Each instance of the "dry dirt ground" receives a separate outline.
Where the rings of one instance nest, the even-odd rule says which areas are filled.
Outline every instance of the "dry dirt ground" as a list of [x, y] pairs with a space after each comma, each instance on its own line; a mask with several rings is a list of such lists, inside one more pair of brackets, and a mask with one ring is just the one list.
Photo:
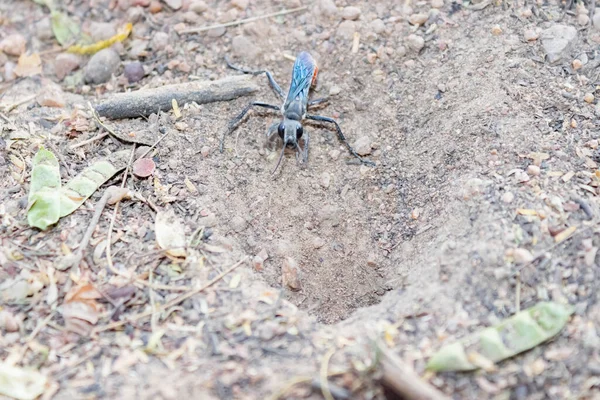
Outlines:
[[[249, 0], [193, 2], [75, 0], [59, 3], [92, 37], [101, 38], [132, 21], [133, 35], [114, 48], [119, 57], [108, 83], [86, 83], [88, 55], [62, 80], [56, 76], [63, 67], [51, 32], [48, 9], [30, 1], [5, 1], [0, 4], [0, 41], [16, 33], [24, 38], [27, 52], [41, 54], [43, 74], [18, 79], [11, 75], [17, 55], [0, 55], [3, 118], [0, 143], [1, 289], [5, 291], [2, 310], [19, 328], [0, 325], [0, 360], [20, 366], [34, 366], [50, 378], [48, 393], [56, 398], [180, 398], [263, 399], [285, 389], [280, 398], [321, 398], [321, 391], [304, 382], [289, 386], [296, 377], [318, 378], [325, 354], [334, 349], [328, 370], [340, 372], [330, 382], [353, 393], [350, 398], [385, 398], [367, 339], [377, 337], [434, 386], [456, 399], [590, 399], [600, 395], [598, 275], [598, 134], [599, 110], [593, 97], [597, 90], [600, 34], [577, 7], [555, 2], [487, 4], [444, 2]], [[126, 184], [161, 209], [172, 209], [183, 220], [187, 237], [201, 229], [203, 239], [190, 248], [186, 262], [173, 261], [158, 250], [154, 232], [155, 211], [140, 201], [123, 201], [117, 211], [111, 248], [114, 267], [155, 283], [135, 285], [108, 270], [105, 245], [113, 208], [105, 209], [78, 274], [52, 269], [61, 255], [77, 248], [106, 184], [80, 209], [43, 233], [25, 224], [31, 160], [41, 143], [58, 154], [64, 181], [94, 161], [132, 145], [109, 136], [72, 150], [70, 146], [100, 133], [86, 105], [110, 98], [113, 93], [239, 74], [225, 67], [224, 55], [249, 68], [268, 68], [283, 87], [289, 85], [293, 56], [305, 49], [318, 61], [320, 73], [313, 97], [330, 97], [318, 113], [337, 118], [350, 143], [367, 136], [375, 169], [355, 164], [328, 126], [307, 123], [311, 136], [309, 165], [302, 169], [289, 154], [278, 172], [270, 176], [278, 154], [264, 149], [265, 131], [279, 116], [268, 111], [251, 114], [226, 141], [226, 152], [218, 152], [218, 142], [229, 121], [252, 99], [277, 102], [263, 75], [254, 78], [262, 87], [258, 93], [231, 101], [182, 107], [182, 117], [175, 122], [172, 112], [129, 120], [104, 120], [118, 132], [158, 130], [169, 135], [157, 145], [153, 178], [129, 177]], [[565, 329], [552, 341], [498, 365], [495, 372], [424, 374], [425, 361], [443, 344], [494, 323], [544, 299], [571, 303], [577, 310]], [[82, 337], [68, 330], [57, 307], [81, 278], [106, 291], [129, 287], [121, 305], [98, 299], [101, 311], [95, 333]], [[151, 285], [202, 285], [246, 255], [247, 261], [212, 287], [167, 311], [99, 332], [108, 322], [136, 315], [183, 294]], [[543, 31], [557, 24], [575, 27], [575, 36], [554, 64], [547, 58]], [[232, 21], [306, 5], [300, 12], [201, 33], [180, 34], [184, 29]], [[282, 268], [288, 256], [298, 263], [296, 291], [282, 281]], [[51, 84], [61, 85], [52, 92], [62, 107], [46, 107], [33, 97]], [[146, 76], [133, 84], [126, 81], [125, 64], [141, 61]], [[8, 288], [21, 280], [31, 285], [23, 298], [7, 298]], [[575, 226], [572, 237], [555, 245], [557, 234]], [[121, 173], [108, 183], [121, 185]], [[522, 266], [519, 286], [514, 273]], [[268, 254], [263, 264], [254, 256]]]

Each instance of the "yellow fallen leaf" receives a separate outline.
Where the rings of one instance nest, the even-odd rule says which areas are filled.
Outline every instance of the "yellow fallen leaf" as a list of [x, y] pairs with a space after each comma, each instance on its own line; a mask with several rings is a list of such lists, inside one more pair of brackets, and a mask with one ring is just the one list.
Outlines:
[[555, 243], [560, 243], [567, 239], [568, 238], [577, 230], [577, 226], [572, 226], [564, 230], [555, 236]]
[[184, 182], [188, 190], [193, 194], [198, 193], [198, 191], [197, 189], [191, 181], [186, 177], [184, 180]]
[[176, 119], [179, 119], [182, 115], [176, 99], [172, 99], [172, 108]]
[[132, 23], [127, 23], [120, 32], [110, 38], [106, 40], [99, 41], [90, 45], [74, 45], [67, 48], [67, 52], [84, 55], [89, 55], [94, 54], [102, 49], [107, 48], [118, 42], [122, 42], [128, 37], [132, 30]]

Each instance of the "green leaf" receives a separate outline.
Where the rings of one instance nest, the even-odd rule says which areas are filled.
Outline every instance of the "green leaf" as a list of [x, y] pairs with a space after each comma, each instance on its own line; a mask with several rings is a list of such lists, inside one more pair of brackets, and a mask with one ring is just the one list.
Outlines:
[[0, 394], [12, 398], [22, 400], [33, 400], [43, 393], [47, 382], [47, 377], [36, 371], [12, 366], [8, 365], [4, 363], [0, 363]]
[[55, 37], [61, 46], [73, 43], [79, 36], [80, 32], [79, 24], [70, 17], [63, 13], [58, 11], [52, 10], [51, 15], [51, 19], [52, 29]]
[[85, 169], [78, 175], [70, 180], [65, 187], [61, 190], [60, 207], [60, 217], [63, 217], [73, 212], [103, 184], [119, 171], [112, 163], [101, 159]]
[[574, 311], [573, 307], [553, 302], [541, 302], [530, 308], [522, 311], [492, 327], [484, 329], [460, 341], [444, 346], [432, 356], [427, 365], [427, 370], [438, 371], [467, 371], [480, 368], [469, 359], [469, 354], [477, 354], [492, 362], [498, 362], [530, 349], [550, 339], [561, 331], [567, 322], [570, 316]]
[[52, 152], [40, 147], [33, 160], [33, 164], [29, 196], [28, 219], [29, 225], [44, 230], [49, 226], [57, 222], [60, 216], [60, 174], [58, 161]]

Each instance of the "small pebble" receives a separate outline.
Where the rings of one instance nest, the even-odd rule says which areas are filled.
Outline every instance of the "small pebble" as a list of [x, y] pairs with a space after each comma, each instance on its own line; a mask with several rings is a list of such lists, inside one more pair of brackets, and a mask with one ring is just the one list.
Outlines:
[[527, 173], [532, 176], [539, 176], [541, 172], [540, 167], [535, 165], [529, 165], [527, 168]]
[[513, 201], [515, 196], [514, 195], [512, 192], [505, 192], [502, 196], [502, 201], [505, 203], [510, 203]]
[[298, 264], [295, 260], [290, 257], [286, 257], [283, 263], [281, 271], [282, 271], [282, 285], [286, 286], [293, 291], [297, 291], [301, 289], [299, 274], [299, 268]]
[[233, 6], [243, 11], [244, 10], [248, 7], [249, 3], [249, 0], [232, 0], [231, 2], [232, 6]]
[[198, 14], [200, 14], [208, 10], [208, 6], [205, 1], [201, 0], [194, 0], [189, 6], [189, 10], [190, 10]]
[[79, 56], [75, 54], [67, 53], [61, 53], [55, 58], [54, 65], [54, 72], [58, 79], [62, 80], [73, 71], [79, 68], [81, 60]]
[[428, 19], [428, 15], [423, 13], [418, 13], [416, 14], [412, 14], [409, 18], [409, 23], [413, 25], [423, 25]]
[[333, 159], [331, 160], [337, 160], [339, 157], [341, 153], [339, 150], [335, 149], [329, 152], [329, 156]]
[[528, 18], [532, 16], [533, 15], [531, 10], [530, 8], [526, 8], [521, 11], [521, 16], [525, 18]]
[[589, 16], [586, 14], [581, 14], [577, 16], [577, 21], [580, 26], [585, 26], [589, 24], [590, 20]]
[[162, 11], [162, 4], [157, 0], [152, 0], [149, 7], [149, 11], [153, 14], [160, 13], [158, 12]]
[[578, 70], [582, 68], [582, 62], [578, 59], [574, 59], [572, 63], [572, 66], [574, 70]]
[[0, 43], [0, 51], [13, 56], [19, 56], [24, 53], [25, 53], [26, 49], [27, 40], [23, 35], [19, 34], [11, 34], [4, 38]]
[[203, 146], [200, 151], [201, 155], [206, 158], [207, 157], [210, 155], [210, 147], [208, 146]]
[[331, 87], [329, 91], [329, 96], [333, 96], [337, 95], [341, 93], [341, 88], [339, 86], [335, 85]]
[[384, 32], [385, 32], [386, 27], [384, 22], [380, 19], [375, 19], [369, 24], [372, 31], [376, 33], [376, 34], [380, 34]]
[[444, 5], [444, 1], [442, 0], [432, 0], [431, 2], [431, 6], [434, 8], [439, 9], [443, 7]]
[[408, 36], [407, 41], [409, 48], [418, 52], [419, 51], [424, 47], [425, 42], [423, 37], [413, 34], [412, 34]]
[[330, 186], [331, 176], [328, 172], [323, 172], [320, 179], [320, 184], [322, 187], [327, 188]]
[[235, 216], [231, 221], [231, 225], [234, 231], [238, 233], [243, 231], [247, 228], [247, 223], [245, 219], [240, 216]]
[[502, 34], [502, 30], [500, 26], [498, 25], [494, 25], [491, 30], [491, 33], [496, 36], [498, 36]]
[[354, 21], [348, 20], [343, 20], [339, 25], [336, 32], [336, 35], [340, 37], [345, 39], [349, 39], [353, 38], [354, 33], [356, 30], [356, 26]]
[[516, 264], [521, 264], [519, 265], [525, 264], [531, 262], [534, 258], [530, 251], [526, 249], [522, 248], [516, 248], [513, 252], [513, 257]]
[[364, 156], [370, 154], [372, 149], [371, 144], [371, 139], [367, 136], [361, 136], [354, 144], [354, 148], [357, 153], [362, 156]]
[[178, 10], [182, 7], [183, 3], [183, 1], [181, 0], [163, 0], [170, 8], [174, 10]]
[[367, 266], [369, 266], [371, 268], [376, 268], [378, 264], [377, 263], [377, 258], [375, 254], [371, 253], [372, 254], [369, 254], [367, 261]]
[[319, 11], [320, 9], [322, 15], [328, 17], [330, 17], [334, 16], [338, 14], [338, 9], [334, 1], [335, 0], [320, 0], [319, 3]]
[[406, 47], [402, 45], [400, 45], [396, 50], [396, 54], [400, 57], [402, 57], [406, 55], [407, 51]]
[[155, 33], [150, 43], [151, 46], [153, 50], [158, 51], [163, 50], [166, 48], [169, 43], [169, 35], [165, 32], [160, 31]]
[[135, 61], [127, 64], [124, 68], [124, 75], [130, 84], [140, 81], [144, 77], [145, 73], [143, 66], [139, 61]]
[[410, 215], [411, 219], [416, 220], [420, 217], [421, 214], [421, 210], [418, 208], [414, 208], [416, 209], [413, 209]]
[[352, 6], [347, 6], [349, 7], [345, 7], [342, 11], [342, 18], [345, 20], [355, 20], [359, 18], [361, 14], [361, 12], [360, 8]]
[[524, 39], [529, 42], [537, 40], [539, 37], [539, 35], [535, 30], [531, 29], [527, 29], [524, 33]]
[[584, 101], [588, 103], [592, 103], [593, 102], [595, 98], [593, 94], [591, 93], [586, 93], [584, 96]]
[[326, 244], [325, 240], [319, 237], [317, 237], [313, 239], [312, 244], [313, 248], [317, 249], [321, 248]]
[[592, 22], [594, 27], [596, 30], [600, 29], [600, 8], [596, 8], [594, 14]]
[[112, 75], [120, 65], [120, 58], [117, 52], [111, 48], [107, 48], [102, 50], [101, 50], [92, 56], [87, 65], [85, 71], [85, 81], [88, 83], [99, 84], [104, 83], [111, 79]]

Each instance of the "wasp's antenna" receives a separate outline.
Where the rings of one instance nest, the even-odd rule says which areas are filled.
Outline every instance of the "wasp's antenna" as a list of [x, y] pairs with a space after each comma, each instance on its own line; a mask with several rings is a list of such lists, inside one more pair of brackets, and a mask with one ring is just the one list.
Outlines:
[[285, 151], [286, 145], [286, 143], [283, 143], [282, 150], [280, 154], [280, 156], [277, 163], [275, 167], [271, 173], [272, 176], [275, 173], [279, 166], [281, 162]]

